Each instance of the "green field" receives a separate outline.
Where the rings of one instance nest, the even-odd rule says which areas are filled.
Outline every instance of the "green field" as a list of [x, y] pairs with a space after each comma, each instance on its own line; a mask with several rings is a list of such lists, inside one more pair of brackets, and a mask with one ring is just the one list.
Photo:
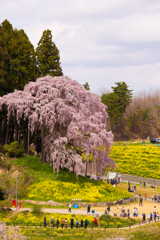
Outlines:
[[111, 149], [110, 157], [117, 163], [117, 170], [121, 173], [143, 177], [149, 178], [160, 179], [160, 147], [156, 147], [156, 145], [152, 144], [149, 143], [144, 146], [143, 147], [141, 143], [134, 143], [126, 144], [126, 147], [124, 143], [115, 143], [115, 144]]

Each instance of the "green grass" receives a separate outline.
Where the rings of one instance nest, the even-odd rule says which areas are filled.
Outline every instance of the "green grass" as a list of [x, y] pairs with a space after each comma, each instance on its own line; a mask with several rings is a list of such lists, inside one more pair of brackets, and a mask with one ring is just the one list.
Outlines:
[[[40, 158], [32, 156], [29, 156], [29, 163], [27, 163], [27, 155], [23, 155], [23, 157], [21, 157], [14, 161], [14, 164], [26, 167], [29, 173], [34, 176], [34, 183], [37, 183], [43, 179], [46, 180], [46, 179], [50, 179], [51, 181], [55, 181], [60, 180], [58, 181], [66, 182], [77, 183], [77, 178], [75, 174], [76, 173], [70, 172], [67, 173], [67, 169], [60, 170], [58, 178], [57, 177], [57, 172], [54, 173], [52, 168], [49, 163], [42, 163], [40, 160]], [[98, 181], [96, 182], [88, 178], [84, 177], [79, 175], [78, 180], [79, 183], [92, 183], [94, 182], [94, 185], [100, 185], [100, 182]]]
[[26, 194], [22, 199], [30, 199], [40, 201], [44, 201], [53, 200], [57, 202], [69, 202], [73, 199], [80, 199], [84, 202], [93, 202], [112, 201], [123, 198], [129, 196], [133, 196], [126, 191], [123, 191], [113, 187], [112, 186], [100, 181], [94, 181], [88, 178], [82, 176], [76, 177], [75, 173], [69, 172], [65, 169], [64, 170], [60, 170], [58, 178], [56, 171], [54, 174], [53, 169], [50, 165], [46, 163], [42, 163], [39, 157], [29, 156], [29, 163], [27, 163], [27, 157], [25, 154], [24, 156], [14, 161], [14, 164], [18, 166], [24, 167], [28, 173], [34, 177], [34, 181], [32, 185], [27, 188]]
[[157, 223], [152, 223], [149, 225], [142, 226], [137, 228], [129, 228], [124, 230], [120, 229], [116, 230], [117, 229], [106, 229], [106, 230], [102, 228], [100, 229], [68, 229], [63, 229], [59, 228], [57, 229], [36, 227], [36, 228], [32, 227], [24, 228], [26, 227], [21, 228], [21, 233], [25, 236], [29, 237], [32, 240], [60, 240], [58, 239], [67, 240], [85, 240], [83, 239], [91, 240], [89, 239], [96, 240], [113, 239], [118, 238], [116, 239], [137, 240], [141, 239], [144, 240], [151, 240], [160, 239], [160, 223], [156, 222]]

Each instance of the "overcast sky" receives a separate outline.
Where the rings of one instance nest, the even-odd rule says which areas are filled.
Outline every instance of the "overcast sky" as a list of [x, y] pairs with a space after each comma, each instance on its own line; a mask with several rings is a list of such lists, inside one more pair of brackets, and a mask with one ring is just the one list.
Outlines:
[[6, 19], [12, 24], [13, 28], [24, 29], [30, 40], [35, 47], [40, 39], [44, 30], [49, 29], [52, 31], [53, 39], [60, 52], [61, 64], [64, 75], [68, 76], [82, 84], [88, 82], [92, 92], [98, 93], [99, 89], [104, 88], [110, 90], [111, 86], [116, 82], [125, 81], [129, 87], [129, 89], [133, 89], [135, 93], [141, 90], [146, 90], [160, 88], [160, 0], [78, 0], [7, 0], [0, 0], [0, 24]]

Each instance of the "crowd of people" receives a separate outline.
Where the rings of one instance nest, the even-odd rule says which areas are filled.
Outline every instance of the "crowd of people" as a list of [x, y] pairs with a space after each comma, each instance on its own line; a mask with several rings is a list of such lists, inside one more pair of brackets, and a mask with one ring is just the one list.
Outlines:
[[[52, 217], [51, 216], [50, 227], [55, 227], [59, 228], [60, 225], [62, 229], [63, 228], [66, 228], [70, 226], [72, 229], [75, 225], [76, 228], [82, 228], [84, 227], [86, 229], [88, 225], [88, 220], [86, 219], [87, 220], [83, 220], [79, 221], [77, 218], [74, 224], [74, 220], [75, 219], [71, 218], [69, 224], [67, 218], [64, 219], [63, 217], [60, 222], [58, 218], [54, 223], [54, 218]], [[98, 226], [98, 222], [96, 216], [94, 219], [94, 222], [93, 222], [96, 228]], [[46, 221], [46, 217], [44, 217], [44, 222], [43, 224], [45, 228], [47, 224]]]

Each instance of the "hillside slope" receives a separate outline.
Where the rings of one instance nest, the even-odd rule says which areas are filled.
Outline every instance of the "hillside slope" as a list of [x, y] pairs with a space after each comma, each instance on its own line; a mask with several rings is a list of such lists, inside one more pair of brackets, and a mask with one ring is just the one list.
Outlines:
[[[52, 200], [59, 202], [68, 202], [74, 199], [80, 199], [85, 202], [98, 202], [113, 201], [117, 199], [121, 199], [132, 195], [126, 191], [123, 191], [112, 186], [107, 184], [106, 182], [98, 181], [94, 181], [88, 178], [82, 176], [76, 177], [75, 173], [69, 172], [65, 169], [60, 171], [58, 179], [56, 173], [54, 173], [52, 167], [48, 164], [40, 162], [40, 158], [32, 156], [29, 157], [29, 162], [27, 165], [27, 158], [25, 154], [24, 156], [11, 162], [11, 169], [15, 168], [13, 174], [13, 171], [8, 171], [7, 175], [10, 176], [10, 181], [8, 178], [7, 181], [14, 182], [13, 190], [15, 187], [15, 173], [16, 169], [19, 169], [18, 176], [18, 197], [20, 198], [45, 201]], [[27, 185], [27, 178], [29, 182], [23, 195], [21, 194], [20, 187], [22, 184], [22, 180], [23, 176]], [[11, 195], [15, 196], [12, 192]]]

